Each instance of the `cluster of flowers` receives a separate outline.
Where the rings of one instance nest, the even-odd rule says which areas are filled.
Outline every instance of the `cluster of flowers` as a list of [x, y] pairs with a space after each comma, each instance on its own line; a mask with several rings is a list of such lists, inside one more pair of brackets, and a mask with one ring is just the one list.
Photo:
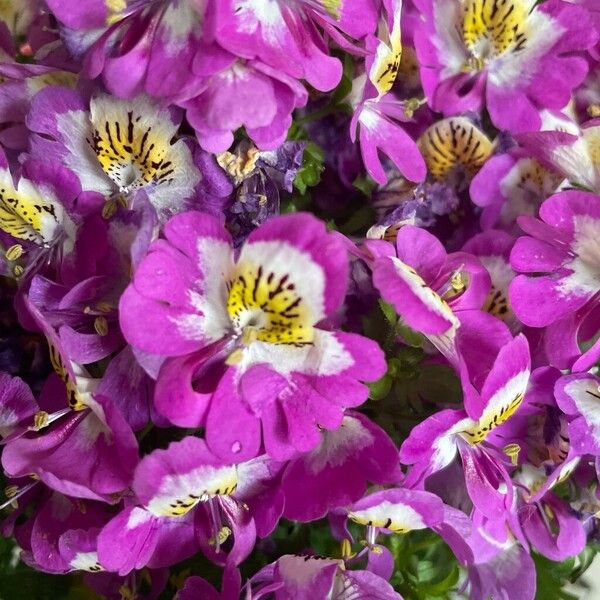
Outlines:
[[[0, 263], [2, 286], [0, 405], [1, 464], [6, 484], [0, 533], [17, 542], [22, 562], [49, 574], [84, 571], [87, 584], [108, 599], [152, 600], [169, 591], [179, 599], [387, 599], [410, 598], [414, 585], [400, 579], [393, 539], [416, 530], [431, 530], [448, 545], [460, 567], [451, 587], [473, 599], [532, 600], [536, 590], [535, 553], [557, 562], [578, 555], [595, 535], [600, 507], [600, 338], [600, 119], [600, 5], [597, 0], [14, 0], [0, 3]], [[289, 554], [273, 533], [290, 523], [320, 523], [337, 547], [325, 558], [311, 542]], [[192, 570], [173, 578], [173, 567], [199, 555], [222, 570]]]

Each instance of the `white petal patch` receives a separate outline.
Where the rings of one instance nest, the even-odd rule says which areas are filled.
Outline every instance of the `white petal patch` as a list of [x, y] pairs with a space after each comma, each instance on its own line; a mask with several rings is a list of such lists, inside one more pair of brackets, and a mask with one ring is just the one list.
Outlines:
[[469, 54], [465, 46], [460, 32], [462, 19], [462, 10], [460, 2], [444, 0], [435, 0], [434, 7], [434, 21], [436, 34], [433, 40], [437, 50], [438, 58], [444, 66], [441, 73], [443, 79], [450, 77], [461, 71], [462, 67], [467, 61]]
[[[600, 191], [600, 166], [594, 164], [587, 142], [583, 134], [580, 134], [577, 140], [571, 144], [558, 145], [551, 150], [551, 159], [556, 166], [564, 173], [571, 182], [577, 183], [585, 187], [596, 191]], [[600, 132], [600, 127], [589, 129], [598, 129]]]
[[[164, 10], [160, 23], [162, 31], [166, 34], [165, 42], [167, 42], [165, 49], [170, 56], [174, 55], [183, 47], [192, 34], [201, 35], [204, 9], [202, 0], [196, 0], [196, 2], [192, 2], [185, 0], [176, 4], [168, 3]], [[197, 5], [198, 9], [194, 6]]]
[[126, 527], [129, 531], [136, 528], [150, 520], [154, 519], [154, 515], [142, 508], [135, 506], [129, 516], [129, 518]]
[[64, 164], [77, 175], [84, 191], [94, 191], [107, 196], [116, 190], [115, 185], [104, 172], [97, 158], [92, 146], [93, 132], [89, 112], [81, 110], [59, 113], [56, 117], [58, 130], [62, 137], [62, 141], [69, 153], [64, 157]]
[[414, 269], [395, 257], [390, 257], [393, 263], [397, 274], [407, 285], [411, 291], [431, 312], [435, 313], [451, 323], [445, 333], [459, 326], [459, 321], [447, 303], [432, 289], [423, 280]]
[[371, 526], [388, 529], [393, 532], [402, 533], [427, 527], [423, 520], [421, 515], [411, 507], [405, 504], [391, 502], [387, 500], [377, 505], [363, 510], [349, 512], [348, 517], [358, 524]]
[[233, 269], [233, 250], [228, 242], [212, 238], [200, 237], [197, 242], [198, 262], [198, 268], [202, 274], [196, 285], [196, 289], [188, 290], [190, 304], [197, 312], [181, 316], [174, 320], [182, 336], [191, 340], [219, 340], [231, 329], [232, 325], [227, 312], [227, 290], [226, 283], [230, 277]]
[[305, 457], [307, 469], [315, 475], [321, 472], [326, 466], [335, 467], [345, 463], [348, 457], [371, 445], [374, 441], [373, 435], [356, 417], [345, 416], [338, 430], [321, 432], [320, 444]]
[[458, 422], [445, 432], [434, 440], [432, 445], [434, 450], [431, 461], [431, 467], [433, 472], [440, 470], [449, 465], [453, 460], [457, 453], [457, 448], [456, 435], [473, 426], [475, 421], [467, 417]]
[[325, 567], [335, 564], [343, 565], [341, 560], [330, 558], [324, 558], [309, 556], [305, 556], [283, 555], [277, 562], [279, 572], [282, 579], [302, 589], [304, 587], [309, 585], [319, 574]]
[[273, 44], [283, 40], [285, 31], [287, 27], [280, 8], [278, 0], [235, 0], [233, 8], [234, 12], [237, 17], [237, 24], [240, 31], [249, 34], [255, 34], [260, 28], [260, 35], [268, 41]]
[[575, 215], [573, 219], [574, 231], [574, 239], [570, 250], [575, 254], [574, 259], [562, 265], [573, 272], [560, 280], [559, 292], [566, 296], [570, 294], [592, 294], [600, 290], [600, 219], [596, 219], [588, 215]]
[[235, 466], [216, 467], [208, 465], [204, 465], [184, 474], [173, 474], [163, 477], [158, 493], [150, 501], [146, 507], [148, 511], [157, 516], [181, 516], [185, 514], [200, 502], [206, 501], [215, 496], [228, 495], [234, 492], [237, 486], [237, 471]]
[[297, 346], [256, 341], [252, 342], [243, 352], [243, 356], [239, 366], [240, 375], [252, 365], [265, 363], [270, 365], [279, 373], [286, 375], [296, 372], [322, 376], [339, 374], [354, 364], [354, 358], [337, 339], [333, 333], [314, 328], [314, 336], [312, 345]]
[[111, 432], [105, 424], [92, 411], [83, 419], [79, 425], [79, 434], [76, 439], [77, 443], [76, 447], [78, 451], [85, 452], [89, 451], [94, 445], [97, 439], [102, 435], [109, 438]]
[[600, 392], [595, 382], [584, 378], [571, 381], [564, 388], [565, 393], [571, 397], [579, 412], [583, 417], [590, 428], [595, 439], [600, 442]]
[[99, 564], [97, 552], [78, 552], [70, 562], [70, 566], [75, 570], [81, 570], [94, 573], [104, 571], [104, 568]]
[[167, 215], [179, 212], [183, 205], [183, 201], [191, 198], [201, 178], [199, 171], [193, 161], [192, 153], [184, 140], [179, 140], [171, 146], [165, 155], [164, 161], [172, 164], [173, 171], [169, 176], [169, 180], [158, 182], [147, 190], [148, 198], [158, 212]]

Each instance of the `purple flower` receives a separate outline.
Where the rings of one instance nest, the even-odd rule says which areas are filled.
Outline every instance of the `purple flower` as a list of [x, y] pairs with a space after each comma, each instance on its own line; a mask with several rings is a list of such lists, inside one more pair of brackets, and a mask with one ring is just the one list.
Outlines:
[[433, 227], [440, 217], [452, 214], [458, 207], [460, 201], [453, 188], [443, 183], [437, 182], [425, 182], [416, 186], [411, 185], [407, 186], [406, 181], [401, 176], [390, 181], [374, 193], [374, 207], [377, 212], [378, 219], [377, 224], [371, 227], [367, 233], [367, 238], [376, 239], [383, 239], [394, 242], [398, 231], [403, 225], [412, 225], [422, 228]]
[[233, 152], [225, 152], [217, 156], [217, 160], [236, 186], [232, 198], [226, 211], [226, 226], [233, 236], [236, 247], [241, 244], [254, 228], [274, 215], [279, 214], [280, 198], [280, 191], [292, 192], [294, 178], [301, 168], [305, 144], [304, 142], [287, 141], [274, 151], [260, 151], [247, 142], [242, 142]]
[[[120, 300], [120, 317], [123, 334], [133, 346], [150, 353], [171, 357], [163, 363], [157, 382], [156, 400], [158, 410], [176, 425], [187, 427], [204, 426], [211, 451], [235, 463], [259, 454], [262, 439], [267, 453], [279, 459], [314, 448], [320, 440], [319, 429], [335, 430], [341, 425], [344, 408], [361, 404], [367, 398], [367, 389], [360, 381], [377, 379], [385, 370], [382, 353], [373, 342], [354, 334], [329, 331], [319, 325], [337, 310], [345, 294], [347, 282], [347, 258], [344, 242], [326, 231], [322, 223], [308, 215], [298, 214], [270, 219], [250, 235], [235, 260], [230, 236], [214, 219], [200, 213], [186, 213], [172, 219], [165, 227], [165, 239], [155, 242], [134, 275], [133, 281]], [[195, 385], [201, 373], [204, 380]]]
[[[486, 600], [491, 597], [501, 600], [534, 600], [536, 588], [536, 572], [534, 562], [528, 553], [517, 543], [507, 543], [503, 548], [488, 560], [480, 560], [473, 565], [469, 566], [468, 573], [470, 588], [469, 597], [474, 600]], [[479, 547], [474, 546], [474, 556], [478, 556]], [[484, 541], [485, 546], [489, 546], [488, 542]]]
[[289, 519], [309, 521], [325, 516], [329, 510], [352, 503], [360, 498], [364, 492], [368, 481], [377, 484], [391, 483], [399, 480], [401, 476], [397, 451], [396, 447], [383, 431], [361, 414], [349, 411], [344, 417], [340, 428], [334, 431], [322, 431], [320, 444], [311, 451], [290, 461], [284, 472], [281, 488], [285, 496], [284, 516]]
[[92, 0], [83, 4], [73, 0], [50, 0], [48, 4], [53, 14], [65, 26], [62, 31], [64, 40], [72, 54], [84, 58], [84, 72], [89, 78], [102, 77], [109, 91], [119, 97], [131, 97], [143, 92], [171, 99], [189, 96], [197, 89], [202, 80], [193, 76], [193, 64], [197, 54], [208, 51], [213, 46], [203, 40], [205, 4], [187, 0], [165, 1], [142, 0], [133, 3], [117, 2], [107, 3], [102, 0]]
[[284, 555], [274, 563], [265, 567], [249, 580], [250, 593], [259, 597], [268, 592], [273, 592], [275, 600], [309, 600], [317, 598], [353, 598], [377, 598], [383, 600], [403, 600], [386, 580], [367, 570], [346, 570], [343, 560], [323, 557]]
[[600, 379], [591, 373], [575, 373], [561, 377], [556, 383], [555, 388], [556, 401], [559, 407], [569, 418], [568, 435], [572, 452], [576, 455], [590, 454], [596, 456], [600, 456], [600, 407], [598, 403], [600, 396]]
[[195, 164], [192, 150], [184, 138], [172, 143], [181, 121], [182, 113], [162, 108], [147, 97], [139, 96], [129, 100], [122, 100], [106, 95], [95, 96], [87, 103], [77, 92], [59, 87], [49, 87], [35, 95], [26, 123], [33, 134], [31, 141], [31, 154], [40, 160], [51, 154], [75, 174], [83, 190], [99, 201], [121, 201], [131, 207], [142, 189], [161, 218], [183, 210], [199, 200], [197, 189], [201, 180], [201, 174]]
[[520, 499], [516, 510], [524, 535], [535, 550], [553, 561], [561, 561], [578, 554], [583, 550], [586, 543], [586, 535], [582, 524], [567, 502], [550, 492], [538, 496], [532, 500], [531, 495], [544, 483], [545, 477], [544, 473], [526, 464], [521, 467], [521, 471], [515, 480], [520, 492]]
[[33, 305], [27, 304], [36, 324], [44, 331], [50, 345], [51, 360], [57, 373], [48, 378], [39, 399], [39, 407], [32, 403], [32, 398], [16, 387], [15, 394], [4, 399], [11, 412], [17, 416], [19, 422], [11, 424], [2, 455], [2, 464], [8, 477], [23, 477], [32, 473], [54, 490], [76, 497], [102, 500], [111, 502], [130, 485], [138, 458], [137, 442], [131, 430], [119, 411], [99, 395], [94, 395], [95, 382], [83, 368], [70, 360], [58, 337]]
[[515, 233], [519, 230], [515, 220], [522, 214], [534, 216], [542, 202], [550, 195], [556, 191], [563, 178], [554, 171], [545, 168], [527, 152], [522, 149], [513, 149], [506, 153], [493, 156], [485, 163], [479, 172], [473, 179], [470, 186], [470, 195], [474, 203], [484, 209], [481, 216], [481, 224], [483, 229], [499, 227]]
[[531, 133], [524, 133], [518, 136], [518, 140], [527, 150], [534, 157], [547, 167], [559, 173], [573, 183], [596, 193], [600, 193], [600, 158], [596, 150], [600, 141], [600, 125], [597, 119], [586, 122], [582, 127], [571, 127], [566, 131], [542, 131]]
[[132, 488], [140, 506], [127, 506], [105, 526], [99, 538], [99, 557], [106, 569], [124, 574], [147, 565], [154, 568], [171, 565], [195, 553], [198, 546], [214, 562], [221, 564], [239, 564], [252, 550], [257, 532], [265, 536], [271, 532], [279, 518], [283, 507], [283, 494], [268, 482], [278, 476], [278, 466], [262, 458], [239, 464], [227, 464], [210, 452], [204, 440], [189, 436], [180, 441], [171, 443], [166, 450], [155, 450], [141, 460], [136, 470]]
[[[489, 274], [475, 257], [463, 252], [448, 254], [437, 238], [428, 232], [407, 224], [398, 231], [395, 253], [391, 245], [380, 242], [367, 242], [366, 246], [373, 254], [372, 266], [374, 283], [381, 293], [384, 300], [392, 304], [405, 324], [424, 335], [449, 361], [457, 370], [463, 359], [472, 370], [471, 377], [476, 377], [476, 371], [484, 373], [499, 348], [511, 338], [508, 331], [501, 322], [480, 310], [489, 294], [490, 286]], [[488, 346], [488, 351], [482, 351], [482, 345]]]
[[491, 281], [491, 289], [482, 309], [507, 323], [512, 333], [517, 333], [521, 327], [512, 310], [509, 300], [509, 286], [515, 274], [510, 264], [510, 252], [514, 243], [514, 238], [503, 231], [488, 230], [471, 238], [463, 248], [463, 250], [477, 257], [489, 273]]
[[[512, 416], [522, 403], [530, 375], [530, 360], [527, 339], [521, 334], [500, 350], [492, 368], [479, 390], [463, 383], [465, 395], [465, 410], [442, 410], [415, 426], [399, 451], [402, 463], [414, 465], [407, 477], [407, 482], [418, 482], [449, 465], [459, 452], [462, 463], [468, 493], [477, 509], [490, 518], [499, 518], [511, 507], [512, 485], [505, 465], [507, 457], [494, 444], [495, 430]], [[506, 491], [502, 491], [502, 484], [506, 484]]]
[[[13, 244], [16, 251], [14, 261], [25, 254], [30, 273], [39, 268], [42, 263], [69, 254], [73, 249], [77, 232], [77, 226], [71, 214], [79, 194], [80, 189], [74, 176], [60, 165], [51, 165], [31, 160], [26, 162], [18, 178], [14, 178], [10, 170], [5, 154], [0, 147], [0, 233], [7, 244]], [[14, 273], [22, 276], [23, 269]], [[13, 259], [10, 252], [7, 257], [9, 261]]]
[[532, 2], [510, 1], [499, 7], [476, 3], [465, 6], [457, 0], [416, 0], [415, 4], [424, 16], [415, 33], [415, 43], [420, 64], [422, 85], [433, 109], [451, 115], [468, 110], [480, 111], [485, 105], [496, 127], [516, 132], [539, 130], [541, 125], [540, 111], [545, 108], [560, 110], [568, 103], [572, 90], [582, 82], [587, 73], [587, 61], [574, 53], [594, 45], [598, 35], [588, 24], [588, 13], [584, 8], [555, 0], [534, 6]]
[[[464, 564], [473, 563], [473, 555], [466, 540], [470, 537], [471, 522], [468, 517], [460, 511], [447, 505], [435, 494], [420, 490], [400, 488], [392, 488], [370, 494], [348, 508], [348, 518], [356, 523], [367, 526], [367, 537], [369, 557], [369, 570], [379, 571], [382, 566], [382, 556], [389, 552], [386, 547], [375, 545], [378, 533], [391, 534], [430, 528], [443, 537], [453, 550], [458, 560]], [[387, 577], [391, 576], [393, 568], [392, 558], [392, 568], [388, 568]]]
[[546, 339], [562, 340], [560, 344], [545, 343], [552, 364], [560, 368], [572, 366], [577, 370], [588, 368], [598, 358], [599, 344], [594, 344], [583, 356], [577, 344], [579, 329], [584, 335], [586, 318], [595, 323], [597, 318], [593, 313], [597, 305], [596, 295], [600, 289], [598, 242], [598, 231], [600, 227], [600, 211], [597, 206], [598, 197], [587, 192], [566, 191], [557, 194], [546, 200], [540, 209], [541, 220], [523, 216], [519, 220], [519, 225], [530, 236], [518, 238], [511, 253], [511, 264], [514, 270], [523, 274], [517, 276], [510, 285], [510, 298], [515, 314], [526, 325], [534, 327], [546, 327]]
[[[335, 21], [345, 10], [345, 3], [302, 0], [291, 4], [280, 0], [269, 3], [268, 7], [262, 2], [255, 0], [244, 0], [240, 2], [224, 0], [215, 4], [215, 37], [220, 45], [239, 57], [259, 60], [280, 72], [297, 79], [304, 79], [319, 91], [329, 91], [337, 85], [342, 75], [342, 65], [338, 59], [329, 55], [328, 48], [314, 24], [322, 24], [324, 19], [344, 30], [344, 23]], [[367, 9], [371, 2], [360, 0], [356, 4], [362, 5], [351, 10]], [[371, 26], [376, 25], [372, 14], [367, 13], [366, 18], [371, 17]]]
[[305, 105], [308, 97], [306, 90], [298, 81], [256, 60], [242, 61], [233, 55], [229, 55], [228, 60], [209, 76], [199, 95], [181, 104], [187, 109], [187, 118], [196, 131], [201, 147], [207, 151], [219, 153], [228, 150], [234, 140], [234, 132], [241, 127], [245, 127], [247, 134], [261, 150], [274, 150], [284, 142], [292, 122], [292, 110]]

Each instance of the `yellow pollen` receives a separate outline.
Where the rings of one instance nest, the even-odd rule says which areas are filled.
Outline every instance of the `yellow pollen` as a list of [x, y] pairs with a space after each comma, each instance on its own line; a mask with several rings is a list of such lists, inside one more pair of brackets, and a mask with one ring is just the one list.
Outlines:
[[225, 361], [226, 364], [230, 366], [240, 364], [242, 361], [244, 353], [242, 349], [238, 348], [229, 354]]
[[340, 13], [339, 9], [341, 5], [341, 0], [321, 0], [321, 3], [328, 14], [335, 19], [340, 19]]
[[22, 256], [23, 252], [23, 246], [20, 244], [14, 244], [7, 249], [5, 253], [6, 260], [13, 261], [18, 260]]
[[16, 278], [18, 278], [22, 276], [24, 272], [24, 268], [20, 265], [15, 265], [13, 268], [13, 274], [14, 274]]
[[208, 543], [213, 546], [218, 545], [222, 545], [230, 536], [232, 532], [230, 528], [226, 526], [223, 526], [215, 537], [211, 538]]
[[515, 443], [507, 444], [503, 449], [503, 451], [511, 460], [512, 465], [515, 466], [518, 464], [518, 458], [521, 448], [519, 444]]
[[34, 421], [33, 430], [38, 431], [43, 428], [47, 426], [49, 418], [49, 414], [44, 411], [38, 411], [34, 416]]
[[592, 104], [587, 107], [587, 112], [589, 116], [593, 118], [600, 117], [600, 105], [598, 104]]
[[136, 595], [131, 588], [130, 588], [126, 585], [124, 585], [119, 588], [119, 592], [121, 596], [121, 600], [136, 600]]
[[115, 200], [111, 199], [106, 202], [103, 206], [101, 214], [104, 219], [107, 220], [111, 219], [117, 211], [117, 204]]
[[94, 321], [94, 328], [97, 334], [101, 336], [106, 336], [108, 333], [108, 323], [106, 318], [102, 316], [97, 316]]
[[244, 153], [239, 155], [226, 151], [216, 156], [217, 163], [231, 176], [238, 185], [245, 179], [255, 170], [257, 161], [260, 157], [260, 151], [255, 147], [251, 147]]
[[356, 554], [352, 552], [352, 548], [350, 542], [347, 538], [344, 538], [341, 543], [341, 558], [346, 559], [350, 558]]
[[413, 97], [407, 100], [404, 105], [404, 113], [407, 118], [412, 118], [417, 110], [425, 103], [424, 99], [421, 100], [417, 98]]
[[17, 495], [19, 491], [19, 487], [16, 485], [10, 485], [5, 488], [5, 493], [6, 497], [10, 499]]

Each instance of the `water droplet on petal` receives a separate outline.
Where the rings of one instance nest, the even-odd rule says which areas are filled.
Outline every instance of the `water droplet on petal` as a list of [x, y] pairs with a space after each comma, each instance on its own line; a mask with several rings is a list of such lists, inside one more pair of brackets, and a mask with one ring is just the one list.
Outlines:
[[235, 441], [232, 445], [231, 447], [231, 451], [236, 454], [240, 452], [242, 448], [242, 446], [240, 442], [239, 441]]

